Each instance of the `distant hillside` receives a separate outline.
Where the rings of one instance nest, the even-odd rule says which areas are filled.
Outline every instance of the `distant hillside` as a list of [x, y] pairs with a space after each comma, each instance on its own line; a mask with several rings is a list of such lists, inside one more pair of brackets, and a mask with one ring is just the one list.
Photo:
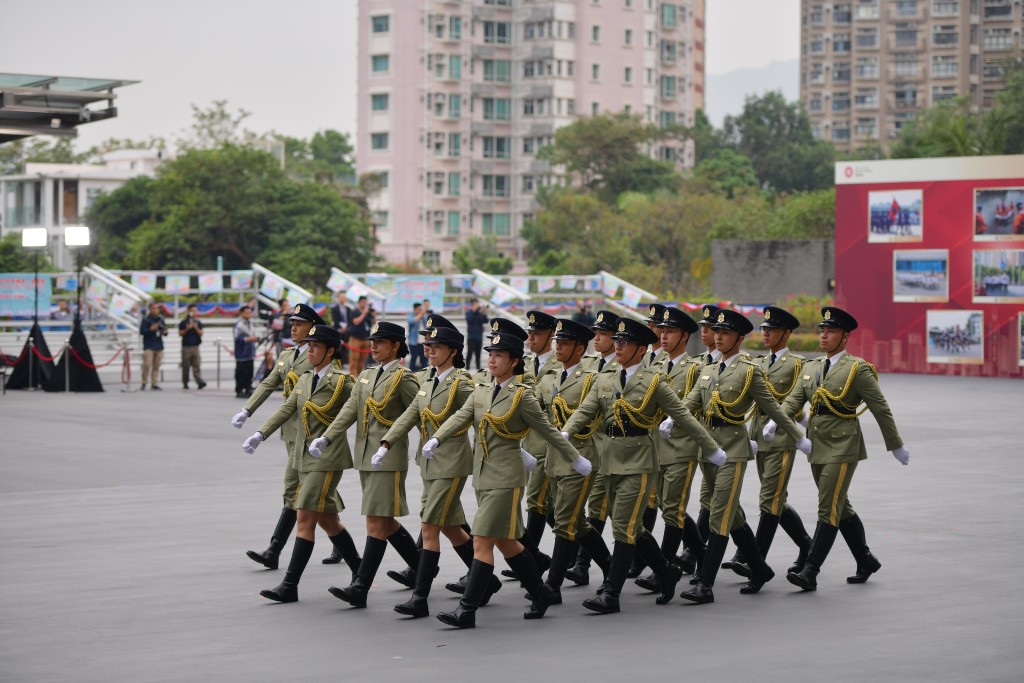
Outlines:
[[706, 100], [706, 112], [716, 127], [721, 126], [726, 115], [736, 115], [742, 111], [745, 98], [749, 95], [758, 95], [768, 91], [781, 90], [787, 101], [797, 100], [799, 96], [799, 59], [782, 62], [773, 62], [763, 67], [741, 69], [717, 75], [711, 74], [707, 75]]

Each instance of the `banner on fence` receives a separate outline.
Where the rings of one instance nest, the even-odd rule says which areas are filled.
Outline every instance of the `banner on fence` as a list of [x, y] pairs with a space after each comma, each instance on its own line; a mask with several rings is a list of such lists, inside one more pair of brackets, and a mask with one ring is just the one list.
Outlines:
[[32, 316], [35, 309], [36, 286], [38, 290], [39, 310], [43, 312], [43, 317], [48, 317], [51, 297], [51, 280], [49, 275], [42, 275], [36, 280], [33, 273], [2, 273], [0, 277], [0, 316], [9, 317], [15, 317]]

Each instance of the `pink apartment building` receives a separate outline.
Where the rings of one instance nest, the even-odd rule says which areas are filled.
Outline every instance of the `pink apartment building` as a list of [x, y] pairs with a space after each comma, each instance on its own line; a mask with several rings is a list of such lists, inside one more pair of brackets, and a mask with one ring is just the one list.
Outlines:
[[[494, 235], [502, 253], [524, 259], [519, 232], [536, 210], [535, 192], [552, 178], [548, 164], [536, 158], [537, 151], [551, 141], [554, 131], [579, 117], [600, 112], [628, 111], [656, 124], [689, 123], [704, 101], [704, 1], [606, 0], [359, 0], [357, 172], [381, 174], [383, 189], [371, 202], [379, 240], [378, 253], [391, 263], [423, 262], [430, 266], [449, 267], [454, 250], [472, 236]], [[651, 150], [653, 156], [692, 166], [692, 150], [668, 144]]]

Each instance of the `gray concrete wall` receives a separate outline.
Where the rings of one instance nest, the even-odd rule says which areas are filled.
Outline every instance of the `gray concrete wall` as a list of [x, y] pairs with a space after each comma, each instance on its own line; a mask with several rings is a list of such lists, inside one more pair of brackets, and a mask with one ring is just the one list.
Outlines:
[[804, 293], [819, 296], [832, 293], [828, 283], [834, 278], [834, 241], [830, 239], [810, 239], [806, 240], [712, 240], [712, 290], [716, 296], [723, 297], [739, 303], [769, 303], [781, 300], [787, 296]]

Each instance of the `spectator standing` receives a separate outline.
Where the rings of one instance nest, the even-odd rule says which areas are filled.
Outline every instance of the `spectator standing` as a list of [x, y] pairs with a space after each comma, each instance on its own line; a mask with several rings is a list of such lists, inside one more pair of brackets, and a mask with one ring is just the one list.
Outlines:
[[259, 339], [251, 322], [252, 310], [248, 305], [240, 307], [240, 318], [234, 327], [233, 335], [234, 339], [235, 369], [235, 389], [237, 398], [246, 398], [251, 395], [252, 391], [251, 383], [253, 378], [256, 343]]
[[578, 299], [576, 303], [577, 308], [572, 317], [572, 320], [588, 328], [594, 325], [595, 319], [589, 307], [583, 299]]
[[183, 388], [189, 389], [190, 368], [200, 390], [206, 386], [206, 382], [202, 379], [200, 369], [200, 356], [199, 347], [202, 342], [202, 337], [204, 333], [203, 326], [198, 316], [198, 307], [194, 302], [187, 306], [186, 317], [178, 324], [178, 332], [181, 339], [181, 364]]
[[481, 369], [481, 353], [484, 327], [488, 325], [489, 320], [485, 310], [480, 305], [478, 299], [474, 298], [470, 300], [470, 308], [465, 315], [467, 326], [467, 345], [468, 353], [466, 361], [467, 371], [472, 364], [475, 354], [477, 371]]
[[332, 325], [341, 335], [342, 343], [337, 357], [340, 361], [343, 367], [348, 363], [349, 353], [347, 346], [349, 339], [349, 321], [354, 318], [353, 310], [347, 306], [347, 293], [343, 290], [337, 293], [337, 303], [331, 309]]
[[277, 313], [272, 315], [271, 320], [272, 339], [276, 350], [276, 354], [279, 355], [287, 341], [290, 342], [290, 327], [291, 305], [287, 299], [282, 299], [278, 301], [279, 307]]
[[368, 353], [370, 346], [369, 336], [376, 321], [376, 313], [365, 295], [358, 297], [357, 306], [349, 326], [349, 343], [351, 352], [349, 374], [355, 377], [366, 367]]
[[411, 372], [415, 372], [426, 365], [420, 338], [419, 331], [425, 328], [425, 307], [420, 303], [415, 303], [412, 311], [407, 317], [407, 343], [409, 347], [410, 364], [409, 368]]
[[160, 314], [160, 304], [154, 302], [149, 304], [149, 314], [142, 320], [140, 327], [143, 343], [142, 382], [140, 389], [145, 391], [147, 378], [151, 380], [151, 390], [161, 390], [158, 384], [159, 371], [164, 351], [163, 337], [167, 335], [167, 330], [165, 320]]

